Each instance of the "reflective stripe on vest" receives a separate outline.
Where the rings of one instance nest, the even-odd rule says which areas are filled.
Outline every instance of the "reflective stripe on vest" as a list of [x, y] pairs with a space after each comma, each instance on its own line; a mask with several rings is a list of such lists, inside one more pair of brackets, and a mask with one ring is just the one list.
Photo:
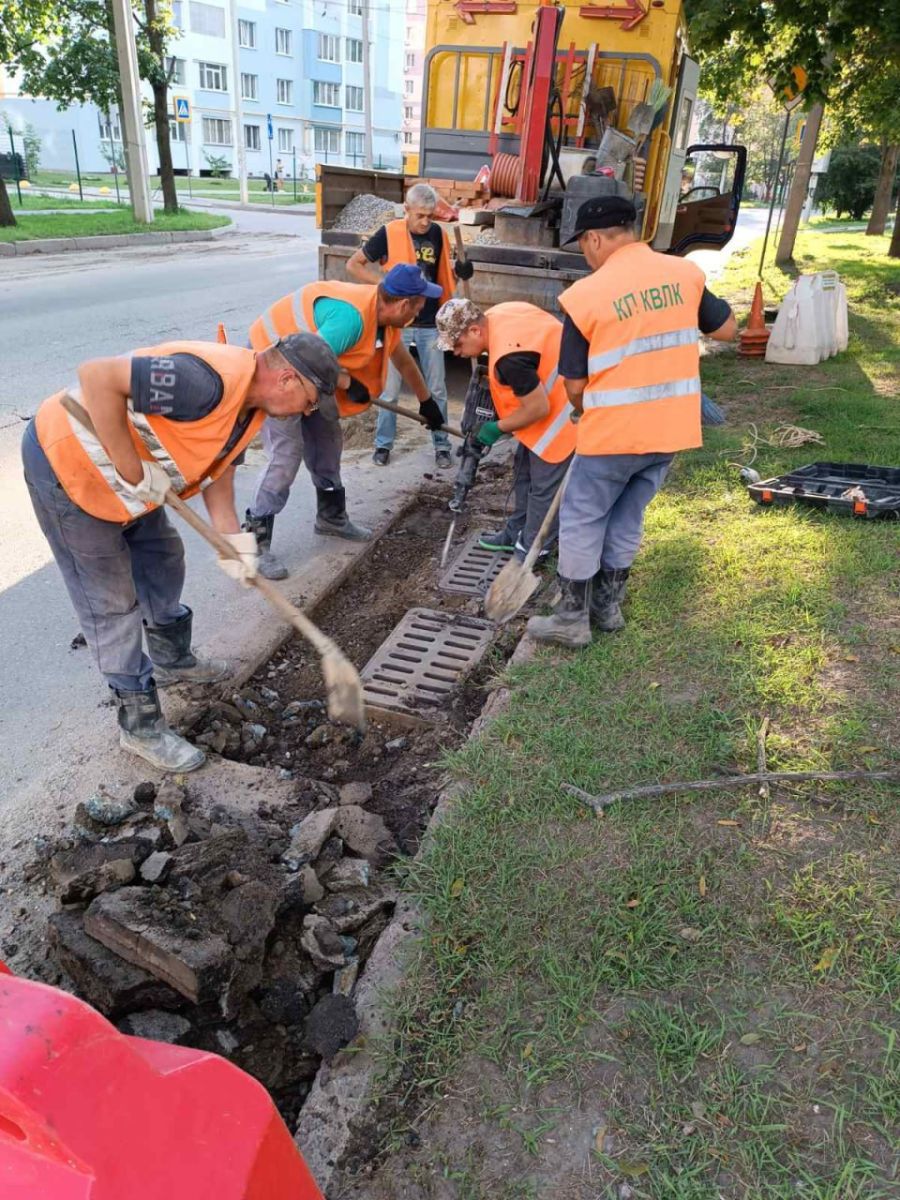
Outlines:
[[252, 347], [258, 351], [276, 343], [281, 338], [299, 332], [309, 332], [309, 328], [303, 314], [303, 287], [279, 299], [260, 315], [250, 328], [249, 337]]
[[643, 387], [612, 390], [585, 391], [583, 399], [583, 409], [590, 409], [637, 404], [669, 397], [687, 396], [699, 393], [701, 385], [699, 375], [688, 379], [677, 379]]
[[510, 387], [501, 383], [496, 374], [496, 363], [508, 354], [533, 353], [539, 355], [538, 374], [549, 401], [548, 414], [511, 435], [538, 457], [552, 463], [562, 462], [575, 450], [576, 430], [570, 419], [573, 409], [568, 400], [558, 367], [562, 328], [558, 319], [533, 305], [515, 301], [501, 303], [487, 310], [489, 341], [489, 378], [492, 395], [499, 417], [509, 416], [518, 410], [519, 401]]
[[670, 332], [650, 335], [636, 339], [626, 345], [607, 352], [591, 356], [588, 361], [588, 371], [592, 374], [612, 368], [627, 358], [642, 354], [679, 346], [692, 345], [699, 341], [699, 331], [693, 328], [675, 330]]

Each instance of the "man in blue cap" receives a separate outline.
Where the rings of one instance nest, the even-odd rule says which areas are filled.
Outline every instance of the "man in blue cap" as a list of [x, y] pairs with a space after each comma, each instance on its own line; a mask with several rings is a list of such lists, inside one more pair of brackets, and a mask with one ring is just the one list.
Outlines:
[[[431, 431], [442, 428], [444, 416], [402, 339], [401, 330], [412, 322], [427, 301], [441, 294], [439, 286], [428, 282], [417, 265], [401, 264], [392, 268], [378, 285], [328, 281], [313, 282], [277, 300], [250, 326], [250, 345], [258, 351], [295, 332], [308, 330], [321, 336], [335, 354], [343, 374], [336, 395], [338, 415], [345, 418], [364, 412], [384, 388], [389, 366], [393, 366], [419, 401], [419, 410]], [[339, 422], [318, 412], [309, 417], [265, 422], [262, 438], [269, 461], [260, 478], [246, 516], [246, 528], [256, 534], [260, 552], [259, 573], [270, 579], [286, 579], [289, 570], [271, 551], [274, 517], [284, 508], [301, 462], [305, 462], [317, 490], [316, 533], [356, 540], [368, 540], [370, 531], [353, 523], [347, 516], [345, 494], [340, 472], [342, 436]]]

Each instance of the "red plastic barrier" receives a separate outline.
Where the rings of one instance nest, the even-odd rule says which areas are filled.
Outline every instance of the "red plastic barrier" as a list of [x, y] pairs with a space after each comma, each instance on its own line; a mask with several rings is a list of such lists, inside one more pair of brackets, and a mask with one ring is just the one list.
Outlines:
[[264, 1087], [217, 1055], [122, 1035], [92, 1008], [60, 990], [0, 973], [0, 1197], [4, 1200], [324, 1200]]

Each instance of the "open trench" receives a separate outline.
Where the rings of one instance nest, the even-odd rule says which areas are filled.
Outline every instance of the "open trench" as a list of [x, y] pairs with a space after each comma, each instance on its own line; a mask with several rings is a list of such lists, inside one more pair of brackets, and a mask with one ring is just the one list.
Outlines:
[[[189, 1045], [225, 1056], [265, 1084], [292, 1129], [318, 1069], [356, 1035], [353, 989], [379, 936], [391, 920], [396, 896], [394, 862], [417, 851], [442, 786], [442, 753], [462, 743], [485, 701], [485, 686], [514, 650], [522, 622], [498, 629], [483, 618], [481, 595], [442, 588], [439, 558], [449, 519], [445, 498], [421, 492], [311, 615], [361, 670], [393, 635], [392, 650], [367, 681], [369, 724], [365, 734], [328, 722], [318, 659], [307, 643], [292, 635], [250, 678], [194, 710], [183, 730], [210, 752], [278, 781], [283, 799], [234, 806], [227, 795], [197, 801], [191, 779], [140, 785], [132, 797], [97, 796], [79, 807], [72, 831], [46, 848], [33, 873], [62, 901], [48, 928], [51, 951], [67, 985], [129, 1033]], [[504, 464], [485, 463], [457, 531], [450, 568], [471, 534], [502, 521], [511, 479]], [[464, 565], [454, 579], [464, 587], [478, 576]], [[407, 695], [401, 685], [410, 676], [416, 685]]]

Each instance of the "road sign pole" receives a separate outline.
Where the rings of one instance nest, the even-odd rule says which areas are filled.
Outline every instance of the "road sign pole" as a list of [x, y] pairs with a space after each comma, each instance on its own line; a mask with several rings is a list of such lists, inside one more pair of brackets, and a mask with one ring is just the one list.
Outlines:
[[267, 114], [267, 132], [269, 147], [270, 179], [271, 201], [272, 207], [275, 208], [275, 184], [273, 160], [273, 127], [271, 114]]
[[78, 184], [80, 201], [81, 199], [82, 203], [84, 199], [78, 152], [76, 133], [73, 128], [72, 135], [76, 173]]
[[184, 137], [186, 165], [189, 199], [192, 199], [191, 164], [190, 148], [188, 139], [189, 127], [184, 130], [185, 138]]

